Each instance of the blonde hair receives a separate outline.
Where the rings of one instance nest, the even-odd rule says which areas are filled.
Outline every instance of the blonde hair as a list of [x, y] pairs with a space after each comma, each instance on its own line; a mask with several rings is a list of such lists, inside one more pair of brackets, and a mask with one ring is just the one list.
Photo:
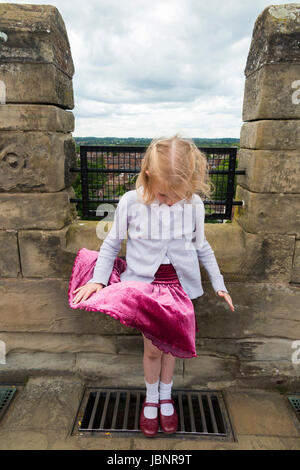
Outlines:
[[[207, 160], [205, 154], [200, 151], [192, 140], [187, 138], [182, 138], [178, 132], [172, 138], [162, 138], [153, 139], [147, 148], [142, 161], [141, 170], [138, 176], [135, 184], [137, 191], [142, 185], [143, 189], [142, 200], [145, 204], [150, 204], [154, 201], [155, 197], [153, 190], [155, 184], [162, 185], [169, 192], [176, 195], [180, 200], [185, 199], [190, 200], [194, 193], [199, 193], [203, 196], [211, 197], [212, 192], [215, 188], [209, 176], [209, 170]], [[149, 170], [149, 176], [145, 173]]]

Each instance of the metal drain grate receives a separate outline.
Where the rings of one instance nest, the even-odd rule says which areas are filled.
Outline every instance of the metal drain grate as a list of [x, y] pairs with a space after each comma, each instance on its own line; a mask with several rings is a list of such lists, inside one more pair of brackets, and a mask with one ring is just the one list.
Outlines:
[[7, 410], [8, 407], [16, 391], [16, 387], [15, 386], [7, 387], [0, 386], [0, 420], [1, 420]]
[[[72, 435], [96, 435], [116, 433], [122, 436], [134, 435], [141, 432], [139, 425], [139, 418], [143, 401], [146, 395], [145, 389], [91, 387], [87, 387], [84, 392], [72, 431]], [[221, 391], [173, 389], [172, 393], [179, 419], [177, 432], [172, 437], [180, 437], [187, 435], [196, 437], [203, 436], [218, 438], [222, 440], [235, 440], [223, 397]], [[166, 436], [160, 428], [159, 430], [160, 437]]]
[[295, 395], [293, 396], [288, 396], [288, 399], [291, 405], [296, 413], [297, 416], [300, 421], [300, 395]]

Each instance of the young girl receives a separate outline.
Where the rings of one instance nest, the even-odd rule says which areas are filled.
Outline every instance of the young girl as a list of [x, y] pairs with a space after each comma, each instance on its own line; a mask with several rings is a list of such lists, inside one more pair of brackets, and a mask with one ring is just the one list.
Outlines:
[[[234, 312], [231, 298], [226, 288], [213, 251], [205, 236], [204, 229], [205, 210], [203, 202], [197, 192], [210, 196], [211, 189], [206, 158], [190, 139], [183, 139], [177, 134], [171, 138], [154, 139], [147, 149], [142, 162], [141, 170], [136, 181], [136, 189], [128, 191], [122, 195], [117, 206], [112, 227], [102, 244], [99, 252], [83, 248], [79, 250], [74, 263], [68, 291], [70, 307], [105, 313], [119, 321], [126, 326], [136, 328], [141, 331], [144, 343], [143, 363], [146, 388], [146, 395], [140, 415], [140, 428], [146, 436], [156, 436], [160, 425], [165, 434], [177, 432], [178, 417], [171, 394], [176, 357], [187, 358], [196, 357], [195, 336], [198, 329], [192, 299], [203, 295], [199, 265], [199, 260], [207, 271], [215, 293], [223, 298]], [[126, 261], [118, 256], [122, 241], [126, 238], [127, 232]]]

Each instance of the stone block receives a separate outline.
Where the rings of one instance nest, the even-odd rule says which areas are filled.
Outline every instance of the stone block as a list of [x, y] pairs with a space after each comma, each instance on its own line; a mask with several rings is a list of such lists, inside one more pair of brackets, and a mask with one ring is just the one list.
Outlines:
[[[76, 219], [69, 225], [66, 234], [66, 250], [77, 253], [80, 248], [84, 247], [91, 250], [99, 251], [101, 247], [103, 240], [97, 236], [98, 231], [108, 234], [112, 226], [112, 222], [104, 221], [92, 221], [86, 220]], [[122, 241], [120, 251], [118, 256], [122, 257], [126, 257], [126, 238]]]
[[69, 279], [74, 262], [74, 257], [72, 253], [65, 251], [65, 237], [67, 226], [60, 230], [49, 230], [45, 231], [35, 230], [19, 230], [19, 242], [22, 271], [24, 277], [57, 277]]
[[76, 365], [76, 355], [69, 353], [54, 353], [35, 352], [31, 353], [9, 353], [6, 357], [6, 364], [1, 364], [0, 371], [0, 382], [7, 382], [11, 381], [15, 382], [24, 382], [30, 377], [51, 376], [56, 375], [71, 376], [74, 374]]
[[299, 98], [299, 86], [300, 64], [295, 64], [277, 63], [264, 66], [246, 78], [244, 93], [242, 117], [243, 121], [261, 120], [270, 119], [299, 119], [300, 115]]
[[14, 279], [2, 279], [0, 285], [1, 332], [30, 332], [69, 333], [83, 335], [107, 335], [140, 334], [139, 330], [125, 326], [115, 319], [101, 312], [95, 312], [78, 309], [71, 309], [68, 303], [68, 281], [63, 279], [46, 278], [44, 279], [34, 279], [18, 278], [18, 282]]
[[19, 391], [21, 396], [16, 399], [7, 416], [4, 427], [8, 430], [23, 430], [24, 432], [35, 429], [39, 429], [43, 433], [46, 429], [54, 431], [62, 430], [66, 431], [71, 429], [74, 422], [75, 414], [79, 405], [84, 389], [84, 385], [79, 378], [67, 376], [66, 378], [59, 377], [34, 377], [30, 378], [23, 389]]
[[267, 64], [288, 63], [288, 67], [292, 63], [299, 63], [300, 17], [300, 5], [296, 3], [291, 4], [275, 5], [268, 6], [264, 9], [257, 18], [254, 25], [251, 43], [245, 70], [245, 76], [247, 77], [260, 68]]
[[56, 318], [60, 316], [59, 302], [57, 296], [59, 289], [59, 281], [52, 282], [52, 280], [35, 281], [19, 278], [16, 280], [1, 280], [0, 287], [1, 330], [4, 331], [32, 332], [37, 331], [51, 331]]
[[227, 356], [222, 358], [213, 353], [201, 351], [201, 353], [195, 357], [184, 361], [184, 378], [187, 379], [192, 376], [194, 381], [200, 384], [204, 384], [212, 380], [222, 380], [233, 381], [238, 374], [239, 366], [237, 359], [233, 357], [231, 358]]
[[[220, 298], [216, 300], [207, 293], [193, 301], [199, 330], [196, 336], [198, 340], [205, 338], [224, 339], [244, 339], [251, 338], [261, 342], [263, 338], [282, 338], [293, 341], [300, 338], [299, 312], [300, 292], [299, 288], [280, 283], [238, 282], [234, 282], [229, 285], [230, 294], [236, 311], [232, 312], [226, 302]], [[239, 352], [233, 350], [228, 352], [233, 356]]]
[[5, 342], [6, 348], [6, 353], [30, 353], [34, 352], [57, 353], [76, 353], [80, 352], [91, 353], [96, 353], [117, 354], [116, 338], [114, 335], [88, 334], [49, 333], [41, 332], [0, 332], [0, 340]]
[[18, 240], [17, 231], [13, 230], [0, 230], [0, 277], [17, 277], [21, 270], [18, 249]]
[[196, 339], [197, 353], [201, 355], [203, 350], [207, 353], [208, 349], [211, 353], [223, 358], [230, 357], [235, 357], [240, 363], [244, 362], [265, 361], [292, 361], [292, 356], [295, 351], [294, 339], [269, 336], [261, 334], [263, 335], [246, 336], [243, 338], [213, 338], [199, 337]]
[[237, 183], [250, 191], [260, 193], [299, 193], [300, 169], [300, 155], [298, 150], [252, 150], [243, 148], [238, 151], [238, 169], [245, 169], [245, 175], [237, 175]]
[[[129, 354], [129, 355], [96, 354], [88, 353], [78, 353], [76, 356], [76, 373], [80, 375], [80, 377], [91, 379], [98, 379], [104, 380], [114, 386], [116, 386], [116, 379], [118, 382], [118, 387], [123, 386], [132, 386], [133, 383], [145, 387], [144, 378], [143, 355], [138, 356]], [[174, 375], [182, 375], [183, 369], [183, 360], [177, 357], [175, 364]]]
[[[63, 133], [73, 132], [75, 123], [74, 114], [70, 111], [65, 110], [57, 106], [49, 105], [27, 104], [6, 104], [0, 106], [0, 131], [47, 131], [47, 135], [51, 132], [65, 132]], [[10, 134], [6, 133], [7, 137]]]
[[299, 283], [300, 285], [300, 240], [296, 240], [295, 243], [295, 250], [294, 254], [292, 270], [291, 281], [294, 283]]
[[[0, 156], [0, 192], [56, 192], [72, 185], [77, 178], [77, 174], [69, 171], [71, 167], [76, 167], [76, 151], [75, 142], [71, 134], [67, 134], [59, 132], [21, 132], [1, 131]], [[30, 196], [38, 199], [39, 195], [34, 196]], [[31, 211], [34, 212], [34, 203]], [[41, 106], [36, 106], [39, 108], [46, 108]], [[49, 207], [47, 202], [47, 213]], [[14, 197], [21, 197], [14, 194]]]
[[240, 137], [240, 148], [266, 150], [283, 150], [287, 151], [292, 150], [296, 150], [300, 148], [299, 119], [289, 120], [263, 120], [244, 123], [241, 128]]
[[278, 436], [299, 436], [299, 431], [294, 423], [292, 409], [287, 407], [288, 403], [284, 397], [280, 396], [277, 391], [257, 390], [239, 390], [226, 393], [226, 400], [230, 416], [236, 432], [239, 436], [243, 435]]
[[142, 379], [144, 375], [143, 364], [143, 357], [138, 357], [134, 355], [122, 355], [122, 356], [110, 354], [80, 353], [76, 354], [76, 373], [83, 377], [87, 378], [89, 377], [93, 378], [97, 377], [106, 378], [113, 381], [118, 380], [118, 386], [125, 386], [131, 383], [130, 382], [133, 375], [138, 379]]
[[141, 331], [138, 335], [121, 335], [116, 336], [117, 351], [119, 355], [128, 354], [139, 355], [144, 353], [144, 342]]
[[64, 73], [53, 64], [27, 63], [3, 63], [0, 58], [0, 81], [4, 82], [5, 90], [5, 103], [8, 104], [14, 103], [55, 105], [67, 109], [74, 109], [74, 97], [72, 80]]
[[244, 200], [244, 206], [238, 206], [236, 221], [247, 231], [253, 233], [277, 234], [299, 236], [300, 234], [300, 194], [274, 193], [256, 193], [248, 190], [237, 184], [236, 193], [236, 200]]
[[71, 79], [74, 73], [74, 68], [65, 24], [59, 11], [55, 6], [49, 5], [13, 4], [4, 3], [0, 5], [0, 29], [3, 36], [0, 57], [1, 62], [37, 63], [49, 63], [53, 64]]
[[70, 203], [70, 198], [75, 198], [75, 193], [73, 187], [69, 187], [59, 192], [51, 193], [0, 193], [0, 203], [1, 207], [0, 220], [0, 229], [50, 229], [57, 230], [72, 222], [77, 215], [76, 207], [76, 203]]

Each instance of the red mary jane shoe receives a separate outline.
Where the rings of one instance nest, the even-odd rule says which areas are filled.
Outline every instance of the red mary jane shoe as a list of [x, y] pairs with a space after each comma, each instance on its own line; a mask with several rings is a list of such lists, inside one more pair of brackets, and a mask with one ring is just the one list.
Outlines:
[[140, 428], [144, 435], [148, 437], [152, 437], [156, 435], [159, 429], [159, 423], [158, 412], [156, 418], [146, 418], [144, 414], [144, 407], [147, 406], [153, 406], [158, 408], [161, 406], [157, 403], [152, 403], [146, 402], [146, 397], [142, 405], [142, 409], [140, 415]]
[[169, 434], [174, 433], [177, 431], [178, 427], [178, 416], [177, 412], [175, 408], [175, 404], [173, 399], [164, 399], [159, 401], [159, 405], [166, 403], [172, 403], [174, 408], [174, 412], [172, 415], [168, 416], [162, 414], [160, 409], [160, 418], [159, 416], [160, 421], [160, 425], [164, 433]]

